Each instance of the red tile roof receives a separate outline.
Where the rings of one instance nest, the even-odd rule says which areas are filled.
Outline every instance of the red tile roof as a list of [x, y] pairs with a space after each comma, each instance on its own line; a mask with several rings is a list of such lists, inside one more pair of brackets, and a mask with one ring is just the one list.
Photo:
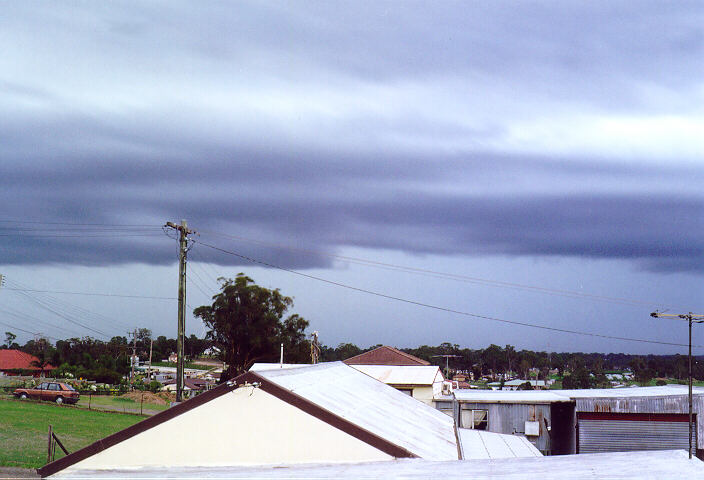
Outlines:
[[411, 355], [389, 346], [382, 346], [375, 349], [347, 359], [343, 362], [349, 365], [390, 365], [397, 366], [420, 365], [430, 365], [430, 363], [415, 356]]
[[[8, 349], [0, 349], [0, 371], [5, 370], [21, 369], [32, 370], [41, 370], [37, 367], [32, 365], [32, 361], [38, 361], [38, 358], [34, 356], [18, 350]], [[56, 368], [49, 364], [48, 364], [44, 368], [44, 370], [52, 370]]]

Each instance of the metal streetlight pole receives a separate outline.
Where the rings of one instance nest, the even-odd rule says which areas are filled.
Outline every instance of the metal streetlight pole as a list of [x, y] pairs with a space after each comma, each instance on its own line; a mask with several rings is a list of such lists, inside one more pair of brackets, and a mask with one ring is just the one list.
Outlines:
[[688, 355], [688, 393], [689, 435], [689, 458], [692, 459], [692, 447], [693, 425], [693, 399], [692, 376], [692, 323], [704, 323], [704, 315], [696, 315], [691, 312], [684, 314], [667, 314], [656, 312], [652, 312], [650, 315], [655, 318], [660, 318], [664, 317], [677, 318], [688, 320], [689, 332]]

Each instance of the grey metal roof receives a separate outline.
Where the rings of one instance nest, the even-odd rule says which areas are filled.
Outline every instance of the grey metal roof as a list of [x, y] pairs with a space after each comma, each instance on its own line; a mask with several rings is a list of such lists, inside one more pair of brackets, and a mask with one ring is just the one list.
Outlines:
[[540, 452], [526, 437], [518, 435], [503, 434], [479, 430], [460, 428], [458, 431], [464, 460], [471, 460], [510, 458], [537, 457], [543, 456]]
[[287, 389], [313, 403], [413, 453], [421, 458], [433, 460], [449, 460], [459, 458], [453, 419], [441, 412], [341, 362], [330, 362], [306, 367], [257, 371], [257, 374]]
[[[568, 396], [573, 399], [580, 398], [621, 398], [644, 397], [670, 396], [677, 395], [688, 395], [688, 385], [683, 385], [671, 384], [673, 385], [642, 387], [631, 387], [604, 389], [589, 389], [567, 390], [552, 390], [558, 394]], [[704, 394], [704, 388], [700, 387], [693, 387], [693, 394], [700, 395]]]
[[473, 390], [463, 389], [454, 391], [455, 398], [460, 401], [479, 403], [521, 403], [544, 404], [563, 402], [569, 402], [572, 400], [568, 397], [554, 392], [558, 391], [534, 390], [519, 391], [505, 390]]
[[704, 479], [704, 463], [695, 458], [689, 461], [685, 450], [667, 451], [608, 453], [489, 460], [445, 461], [441, 462], [418, 459], [407, 459], [385, 462], [307, 466], [219, 467], [174, 468], [70, 471], [60, 472], [52, 477], [59, 479], [92, 479], [96, 478], [131, 479], [151, 479], [156, 478], [179, 479], [207, 478], [214, 479], [358, 479], [396, 478], [413, 479], [513, 479], [538, 478], [542, 480], [617, 478], [621, 480], [636, 479]]
[[[459, 401], [482, 403], [533, 403], [537, 404], [563, 402], [586, 398], [625, 398], [648, 397], [662, 397], [687, 395], [689, 388], [685, 385], [667, 385], [665, 386], [641, 387], [602, 389], [550, 390], [531, 390], [521, 391], [499, 390], [454, 390], [454, 396]], [[704, 387], [693, 387], [694, 395], [704, 395]]]

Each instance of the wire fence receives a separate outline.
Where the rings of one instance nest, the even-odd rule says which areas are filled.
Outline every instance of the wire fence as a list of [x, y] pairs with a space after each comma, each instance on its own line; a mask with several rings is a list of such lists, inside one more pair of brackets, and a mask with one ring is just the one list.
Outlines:
[[[73, 407], [106, 412], [115, 412], [150, 416], [165, 410], [169, 408], [175, 404], [176, 396], [176, 391], [167, 391], [153, 392], [146, 390], [112, 389], [107, 390], [77, 389], [80, 397], [75, 401], [62, 398], [59, 402], [55, 401], [60, 395], [49, 390], [31, 391], [20, 385], [5, 385], [0, 387], [0, 398], [7, 400], [14, 399], [31, 402], [42, 403], [59, 403], [63, 406], [69, 404]], [[198, 395], [203, 391], [184, 389], [181, 397], [185, 401]], [[22, 398], [22, 393], [25, 393], [25, 398]]]

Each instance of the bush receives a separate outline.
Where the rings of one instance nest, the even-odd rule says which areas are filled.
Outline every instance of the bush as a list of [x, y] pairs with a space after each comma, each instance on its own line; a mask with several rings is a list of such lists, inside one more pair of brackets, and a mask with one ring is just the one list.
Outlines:
[[662, 386], [667, 385], [667, 383], [666, 381], [662, 379], [658, 379], [656, 382], [657, 387], [658, 386]]
[[99, 383], [114, 384], [119, 383], [121, 379], [121, 375], [114, 370], [103, 368], [98, 368], [98, 369], [86, 371], [85, 374], [87, 379], [93, 380]]

